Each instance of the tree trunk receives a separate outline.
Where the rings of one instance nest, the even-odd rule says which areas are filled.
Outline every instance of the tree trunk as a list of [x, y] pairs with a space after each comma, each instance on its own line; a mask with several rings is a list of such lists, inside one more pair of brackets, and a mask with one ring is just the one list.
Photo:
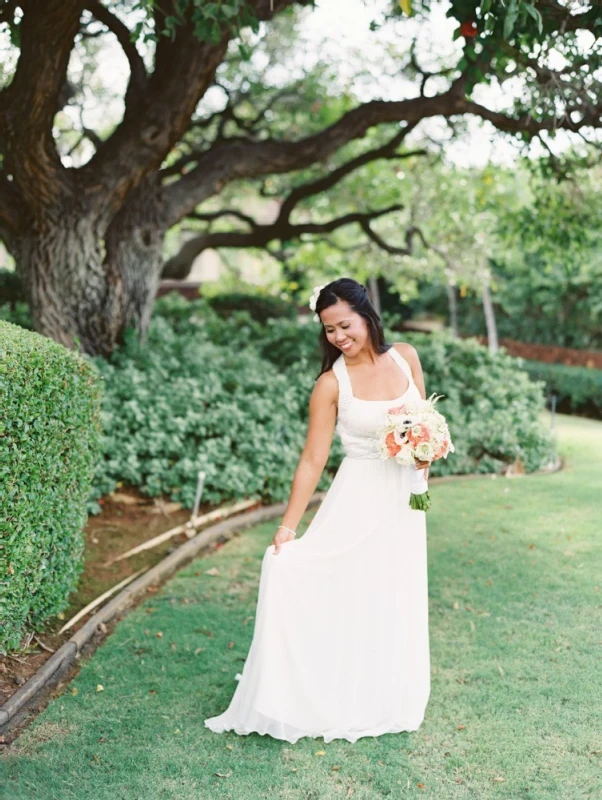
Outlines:
[[494, 355], [498, 350], [498, 339], [496, 322], [494, 309], [489, 288], [489, 279], [486, 275], [483, 280], [482, 289], [482, 299], [488, 339], [489, 351]]
[[109, 356], [122, 339], [126, 328], [133, 327], [142, 340], [146, 336], [161, 271], [163, 231], [131, 218], [121, 218], [106, 231], [99, 230], [97, 222], [84, 217], [77, 220], [66, 215], [54, 224], [46, 223], [43, 230], [34, 229], [19, 243], [17, 265], [26, 287], [34, 326], [37, 331], [73, 349], [79, 341], [79, 349], [91, 355]]
[[377, 278], [371, 275], [368, 282], [369, 286], [369, 291], [371, 298], [373, 304], [376, 311], [379, 316], [381, 315], [381, 308], [380, 295], [378, 283]]
[[446, 288], [448, 300], [448, 305], [450, 325], [454, 337], [458, 338], [459, 336], [458, 316], [457, 309], [457, 296], [456, 285], [449, 282], [446, 283]]

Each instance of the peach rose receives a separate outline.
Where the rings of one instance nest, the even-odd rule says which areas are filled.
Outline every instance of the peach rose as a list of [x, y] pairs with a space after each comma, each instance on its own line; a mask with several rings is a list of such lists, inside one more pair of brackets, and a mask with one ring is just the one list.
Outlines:
[[388, 433], [385, 439], [385, 443], [389, 456], [393, 457], [401, 450], [401, 446], [395, 441], [394, 436], [394, 431]]
[[416, 434], [414, 433], [413, 429], [409, 429], [407, 435], [408, 439], [414, 446], [421, 443], [429, 441], [431, 437], [429, 428], [425, 425], [421, 423], [414, 427], [420, 427], [420, 432]]

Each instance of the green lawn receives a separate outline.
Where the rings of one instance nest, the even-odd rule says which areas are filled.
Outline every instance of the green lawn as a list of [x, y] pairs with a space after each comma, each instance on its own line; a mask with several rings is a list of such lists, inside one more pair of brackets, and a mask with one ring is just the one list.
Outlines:
[[[215, 734], [204, 727], [203, 720], [224, 710], [236, 686], [232, 676], [241, 669], [251, 638], [261, 557], [274, 532], [270, 523], [235, 538], [209, 558], [196, 560], [125, 618], [64, 691], [17, 739], [0, 761], [0, 782], [8, 798], [123, 800], [166, 798], [301, 799], [430, 798], [434, 800], [517, 798], [602, 798], [602, 482], [602, 422], [559, 416], [556, 427], [567, 468], [553, 475], [457, 481], [432, 486], [434, 505], [429, 514], [429, 568], [432, 689], [424, 723], [417, 732], [325, 744], [322, 739], [302, 739], [294, 745], [258, 735]], [[204, 573], [217, 566], [219, 577]]]

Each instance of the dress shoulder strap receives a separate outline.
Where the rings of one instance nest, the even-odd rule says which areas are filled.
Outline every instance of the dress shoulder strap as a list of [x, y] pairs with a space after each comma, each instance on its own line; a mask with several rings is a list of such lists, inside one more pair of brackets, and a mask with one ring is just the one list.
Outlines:
[[338, 409], [339, 414], [343, 410], [347, 409], [353, 397], [351, 385], [343, 354], [342, 354], [334, 361], [332, 368], [337, 379], [339, 388]]
[[387, 350], [391, 356], [396, 362], [408, 378], [411, 385], [414, 382], [412, 373], [411, 368], [409, 364], [405, 358], [399, 353], [393, 345]]

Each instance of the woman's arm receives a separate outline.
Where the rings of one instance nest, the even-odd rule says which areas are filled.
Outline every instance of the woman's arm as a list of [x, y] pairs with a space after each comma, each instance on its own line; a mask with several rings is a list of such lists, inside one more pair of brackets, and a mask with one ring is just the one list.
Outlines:
[[[399, 342], [393, 345], [409, 364], [411, 368], [413, 378], [416, 385], [422, 398], [426, 399], [425, 383], [422, 369], [418, 354], [415, 348], [411, 344]], [[416, 465], [418, 469], [425, 469], [424, 477], [428, 480], [430, 465], [428, 462], [416, 460]]]
[[[319, 377], [310, 396], [308, 430], [305, 444], [294, 475], [290, 494], [286, 509], [282, 519], [282, 524], [294, 531], [300, 522], [318, 483], [329, 456], [336, 423], [338, 392], [338, 383], [335, 375], [330, 370]], [[276, 535], [288, 534], [284, 529], [279, 529]], [[276, 553], [280, 549], [275, 535]]]

